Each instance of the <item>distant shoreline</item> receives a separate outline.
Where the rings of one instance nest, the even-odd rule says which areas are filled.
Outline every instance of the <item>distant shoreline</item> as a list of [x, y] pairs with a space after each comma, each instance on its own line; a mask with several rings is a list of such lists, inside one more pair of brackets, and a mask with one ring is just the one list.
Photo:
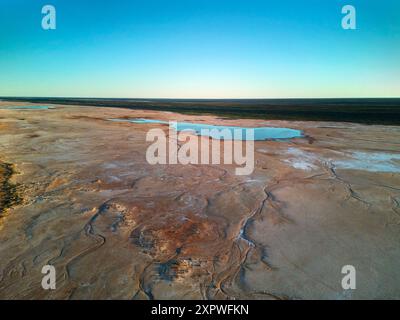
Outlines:
[[209, 114], [227, 118], [239, 118], [273, 120], [349, 122], [373, 125], [400, 125], [400, 98], [347, 98], [339, 99], [335, 98], [329, 99], [150, 99], [96, 98], [59, 98], [37, 97], [0, 97], [3, 101], [73, 105], [104, 107], [111, 107], [133, 109], [177, 112], [185, 114]]

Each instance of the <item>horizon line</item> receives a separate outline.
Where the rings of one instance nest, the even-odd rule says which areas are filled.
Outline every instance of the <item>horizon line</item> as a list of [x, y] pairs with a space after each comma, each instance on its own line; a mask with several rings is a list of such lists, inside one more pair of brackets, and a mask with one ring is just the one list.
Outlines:
[[400, 99], [400, 96], [386, 97], [322, 97], [285, 97], [253, 98], [247, 98], [245, 97], [237, 98], [176, 98], [156, 97], [158, 98], [144, 97], [98, 97], [76, 96], [0, 96], [0, 99], [5, 99], [9, 98], [14, 99], [70, 99], [93, 99], [126, 100], [214, 100], [212, 101], [219, 100], [334, 100], [357, 99]]

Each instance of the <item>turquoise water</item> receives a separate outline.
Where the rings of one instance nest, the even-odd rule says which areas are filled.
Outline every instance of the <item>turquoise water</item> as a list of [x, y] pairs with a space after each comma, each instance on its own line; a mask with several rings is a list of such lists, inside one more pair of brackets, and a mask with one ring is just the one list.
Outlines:
[[51, 109], [54, 107], [44, 106], [38, 106], [34, 105], [36, 106], [15, 106], [5, 107], [2, 109], [19, 110], [46, 110]]
[[233, 137], [234, 140], [248, 140], [247, 134], [249, 133], [248, 130], [254, 130], [254, 138], [249, 138], [256, 141], [265, 140], [270, 140], [289, 139], [293, 138], [302, 137], [302, 131], [286, 128], [277, 128], [269, 127], [251, 128], [228, 126], [219, 126], [203, 124], [183, 123], [177, 123], [175, 128], [178, 132], [185, 131], [192, 131], [199, 135], [208, 136], [214, 139], [221, 139], [221, 130], [225, 131], [228, 137]]
[[[288, 128], [260, 127], [252, 128], [229, 126], [220, 126], [204, 124], [200, 124], [181, 122], [177, 122], [174, 126], [175, 130], [179, 132], [184, 131], [189, 131], [193, 132], [197, 135], [206, 136], [216, 139], [237, 140], [253, 140], [257, 141], [268, 140], [276, 140], [289, 139], [303, 137], [302, 131]], [[135, 123], [144, 124], [148, 123], [151, 124], [168, 124], [168, 122], [164, 121], [149, 119], [109, 119], [110, 121]], [[246, 135], [251, 132], [248, 130], [254, 130], [254, 138]]]
[[168, 122], [159, 120], [145, 119], [108, 119], [109, 121], [118, 122], [127, 122], [132, 123], [147, 124], [145, 123], [154, 124], [168, 124]]

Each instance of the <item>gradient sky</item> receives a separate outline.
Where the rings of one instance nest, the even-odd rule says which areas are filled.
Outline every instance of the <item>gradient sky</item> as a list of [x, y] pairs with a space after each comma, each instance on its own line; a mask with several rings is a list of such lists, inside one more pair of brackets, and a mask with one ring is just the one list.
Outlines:
[[[138, 1], [48, 0], [0, 0], [0, 96], [118, 97], [155, 98], [278, 98], [323, 97], [400, 97], [400, 0], [228, 0], [142, 0]], [[41, 28], [41, 7], [47, 4], [53, 4], [57, 10], [57, 30], [46, 31]], [[341, 7], [347, 4], [355, 5], [357, 12], [357, 30], [342, 30], [341, 25]]]

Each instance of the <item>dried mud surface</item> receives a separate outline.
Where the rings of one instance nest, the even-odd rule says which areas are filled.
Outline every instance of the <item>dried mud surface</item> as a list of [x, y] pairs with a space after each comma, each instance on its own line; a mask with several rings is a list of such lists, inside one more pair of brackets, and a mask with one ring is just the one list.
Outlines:
[[[212, 116], [192, 116], [163, 112], [89, 107], [58, 106], [50, 110], [0, 110], [0, 162], [14, 165], [16, 173], [10, 177], [0, 165], [0, 184], [6, 180], [18, 185], [21, 201], [8, 208], [0, 219], [0, 299], [329, 299], [400, 298], [400, 173], [393, 170], [385, 172], [368, 168], [342, 168], [336, 164], [349, 159], [354, 152], [366, 154], [398, 154], [400, 150], [400, 128], [396, 127], [320, 122], [300, 122], [220, 119]], [[144, 140], [149, 128], [168, 128], [159, 124], [112, 123], [106, 119], [126, 117], [186, 121], [245, 126], [282, 126], [304, 130], [306, 138], [283, 141], [259, 141], [255, 143], [255, 172], [249, 176], [236, 176], [233, 165], [149, 165], [144, 157], [149, 143]], [[49, 291], [41, 289], [42, 267], [48, 264], [55, 265], [57, 272], [57, 289]], [[346, 265], [354, 265], [357, 271], [357, 290], [343, 291], [341, 268]], [[399, 159], [394, 159], [391, 164], [400, 168]], [[2, 188], [0, 199], [4, 204], [5, 194]], [[11, 103], [0, 102], [0, 107]]]

